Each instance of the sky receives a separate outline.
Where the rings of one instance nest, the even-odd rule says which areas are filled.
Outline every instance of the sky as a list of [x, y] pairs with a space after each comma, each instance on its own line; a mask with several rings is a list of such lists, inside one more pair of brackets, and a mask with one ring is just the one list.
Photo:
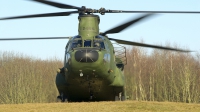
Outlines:
[[[135, 25], [120, 33], [116, 34], [109, 34], [108, 37], [114, 38], [140, 42], [142, 40], [148, 44], [164, 45], [167, 43], [176, 44], [180, 47], [185, 49], [186, 48], [200, 53], [200, 14], [157, 14], [157, 15]], [[34, 37], [51, 37], [74, 36], [78, 34], [78, 14], [71, 14], [73, 15], [62, 17], [54, 17], [38, 18], [24, 19], [8, 20], [0, 21], [0, 38], [13, 38], [17, 37], [21, 38]], [[98, 9], [102, 7], [107, 9], [118, 10], [124, 10], [157, 11], [200, 11], [200, 0], [98, 0], [51, 0], [56, 2], [68, 4], [80, 7], [85, 6], [88, 8]], [[68, 41], [67, 39], [65, 40], [42, 40], [20, 41], [0, 41], [0, 52], [9, 51], [16, 53], [21, 53], [25, 55], [32, 56], [38, 58], [45, 59], [55, 57], [62, 59], [64, 58], [65, 47]], [[57, 12], [72, 11], [67, 9], [61, 9], [54, 7], [34, 2], [30, 0], [0, 0], [0, 18], [5, 17], [34, 14], [47, 13]], [[130, 19], [143, 15], [139, 13], [119, 14], [108, 14], [103, 15], [99, 15], [101, 20], [99, 27], [100, 27], [100, 32], [103, 32], [120, 24]]]

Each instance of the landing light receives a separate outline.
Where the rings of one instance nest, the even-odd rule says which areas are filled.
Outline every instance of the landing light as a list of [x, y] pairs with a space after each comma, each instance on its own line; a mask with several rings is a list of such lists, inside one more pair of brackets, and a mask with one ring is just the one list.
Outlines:
[[80, 77], [84, 76], [83, 75], [82, 71], [80, 74]]
[[83, 75], [82, 70], [78, 70], [80, 71], [80, 77], [84, 76]]

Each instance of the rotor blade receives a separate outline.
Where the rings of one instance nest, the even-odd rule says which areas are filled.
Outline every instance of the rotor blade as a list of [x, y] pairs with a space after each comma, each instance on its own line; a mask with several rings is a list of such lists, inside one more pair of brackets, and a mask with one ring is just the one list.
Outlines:
[[43, 40], [46, 39], [44, 40], [51, 39], [69, 39], [72, 37], [40, 37], [42, 38], [38, 37], [34, 38], [36, 37], [32, 38], [0, 38], [0, 41], [4, 41], [17, 40]]
[[78, 10], [82, 9], [82, 8], [74, 6], [71, 5], [58, 3], [50, 1], [44, 0], [31, 0], [33, 1], [41, 3], [48, 5], [49, 5], [60, 8], [71, 9], [78, 9]]
[[143, 47], [154, 48], [166, 50], [178, 51], [183, 52], [194, 52], [192, 51], [186, 50], [173, 48], [169, 47], [165, 47], [154, 45], [147, 44], [135, 42], [123, 40], [118, 39], [108, 38], [110, 40], [116, 41], [117, 43], [122, 44], [128, 45], [139, 46]]
[[106, 13], [180, 13], [193, 14], [200, 14], [200, 11], [130, 11], [116, 10], [106, 10]]
[[48, 17], [61, 16], [67, 16], [73, 13], [78, 13], [78, 11], [73, 11], [69, 12], [63, 12], [49, 13], [42, 14], [28, 15], [20, 16], [12, 17], [0, 18], [0, 20], [4, 20], [15, 19], [26, 18], [30, 18], [43, 17]]
[[154, 15], [152, 14], [147, 14], [145, 15], [140, 17], [136, 19], [135, 18], [130, 21], [129, 21], [118, 26], [106, 31], [107, 32], [102, 33], [103, 37], [104, 36], [107, 34], [118, 33], [122, 31], [132, 25], [148, 17]]

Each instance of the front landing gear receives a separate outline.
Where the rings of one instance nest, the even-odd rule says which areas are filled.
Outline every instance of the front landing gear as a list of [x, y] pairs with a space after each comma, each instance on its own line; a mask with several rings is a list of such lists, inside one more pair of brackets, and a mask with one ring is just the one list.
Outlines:
[[123, 93], [121, 91], [118, 96], [115, 96], [115, 101], [125, 101], [125, 97]]
[[115, 98], [114, 96], [114, 101], [125, 101], [126, 100], [126, 96], [125, 92], [124, 87], [116, 87], [114, 88], [114, 92]]
[[57, 96], [57, 102], [68, 102], [67, 96], [62, 93], [61, 92], [60, 96]]

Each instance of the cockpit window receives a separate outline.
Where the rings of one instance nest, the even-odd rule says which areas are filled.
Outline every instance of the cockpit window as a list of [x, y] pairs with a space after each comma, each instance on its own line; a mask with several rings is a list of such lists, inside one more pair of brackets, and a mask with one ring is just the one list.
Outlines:
[[71, 48], [74, 49], [72, 48], [82, 47], [82, 40], [80, 39], [74, 39], [72, 42]]
[[91, 47], [91, 40], [84, 40], [84, 47]]
[[92, 46], [99, 48], [105, 49], [104, 43], [102, 39], [95, 39], [94, 41], [94, 45]]
[[67, 45], [66, 46], [66, 52], [67, 52], [73, 49], [74, 48], [78, 47], [82, 47], [82, 43], [81, 36], [77, 35], [78, 36], [75, 36], [71, 39], [69, 41]]
[[93, 46], [99, 48], [105, 49], [104, 40], [103, 41], [103, 36], [98, 35], [98, 36], [95, 37], [94, 44]]

